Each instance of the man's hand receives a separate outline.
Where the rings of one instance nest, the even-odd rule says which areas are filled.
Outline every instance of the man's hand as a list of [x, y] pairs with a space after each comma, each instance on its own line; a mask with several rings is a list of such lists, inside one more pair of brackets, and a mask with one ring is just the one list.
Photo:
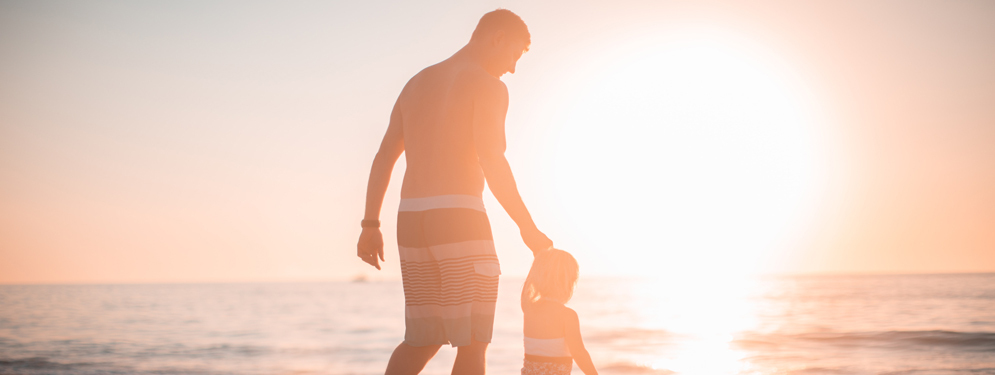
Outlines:
[[535, 227], [520, 230], [524, 242], [532, 251], [534, 256], [540, 251], [546, 250], [553, 246], [553, 242], [544, 234]]
[[379, 270], [381, 269], [378, 261], [384, 261], [383, 252], [383, 240], [381, 231], [377, 228], [363, 228], [357, 247], [357, 255], [365, 262], [375, 267]]

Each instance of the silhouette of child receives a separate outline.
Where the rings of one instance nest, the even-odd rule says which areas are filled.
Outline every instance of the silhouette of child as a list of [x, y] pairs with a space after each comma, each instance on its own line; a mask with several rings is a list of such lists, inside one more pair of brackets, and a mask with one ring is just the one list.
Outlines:
[[523, 287], [521, 303], [524, 314], [524, 337], [525, 357], [521, 375], [570, 375], [574, 360], [585, 375], [597, 375], [597, 372], [583, 343], [579, 327], [579, 320], [576, 312], [564, 305], [572, 296], [578, 277], [578, 264], [572, 255], [565, 251], [551, 248], [538, 252]]

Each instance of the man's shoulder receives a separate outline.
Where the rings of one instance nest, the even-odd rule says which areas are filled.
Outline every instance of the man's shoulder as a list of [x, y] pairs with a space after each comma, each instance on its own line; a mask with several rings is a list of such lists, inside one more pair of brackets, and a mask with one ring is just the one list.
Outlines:
[[446, 86], [453, 85], [459, 91], [475, 93], [491, 97], [506, 97], [508, 92], [507, 87], [503, 81], [489, 74], [479, 66], [451, 61], [444, 61], [425, 68], [420, 71], [409, 80], [402, 91], [402, 97], [407, 93], [419, 92], [426, 89], [433, 90], [438, 90], [440, 84]]
[[507, 88], [504, 82], [488, 73], [482, 68], [478, 66], [465, 69], [465, 75], [483, 90], [507, 92]]
[[454, 84], [467, 87], [471, 90], [487, 94], [506, 93], [507, 89], [506, 85], [499, 79], [491, 75], [479, 65], [468, 63], [456, 63], [450, 67], [454, 76]]
[[438, 64], [432, 65], [423, 69], [410, 78], [404, 87], [404, 91], [408, 91], [409, 89], [416, 88], [423, 82], [427, 80], [432, 80], [434, 75], [440, 70], [439, 64], [440, 66], [443, 63], [438, 63]]
[[464, 72], [466, 83], [470, 86], [476, 97], [482, 97], [488, 100], [493, 100], [506, 101], [508, 96], [508, 89], [504, 82], [497, 78], [489, 74], [481, 68], [468, 69]]

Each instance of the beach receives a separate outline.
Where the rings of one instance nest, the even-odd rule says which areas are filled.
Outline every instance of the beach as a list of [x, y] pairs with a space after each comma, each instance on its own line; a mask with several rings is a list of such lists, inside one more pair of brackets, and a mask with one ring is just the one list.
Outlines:
[[[580, 314], [584, 339], [601, 374], [995, 374], [995, 274], [755, 277], [738, 280], [664, 280], [582, 277], [570, 305]], [[391, 352], [403, 337], [403, 295], [400, 282], [394, 281], [234, 284], [0, 285], [0, 374], [381, 374]], [[506, 278], [501, 283], [493, 342], [488, 353], [489, 374], [518, 374], [522, 358], [521, 314], [517, 300], [522, 279]], [[445, 346], [423, 374], [448, 374], [456, 351]]]

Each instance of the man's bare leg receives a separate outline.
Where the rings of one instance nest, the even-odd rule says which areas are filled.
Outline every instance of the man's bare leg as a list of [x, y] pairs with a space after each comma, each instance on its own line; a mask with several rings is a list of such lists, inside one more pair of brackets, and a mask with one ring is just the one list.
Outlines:
[[427, 363], [438, 351], [442, 345], [434, 345], [419, 347], [411, 346], [402, 342], [395, 349], [392, 354], [384, 375], [417, 375], [424, 368]]
[[486, 360], [485, 356], [488, 343], [481, 342], [471, 339], [471, 345], [458, 347], [457, 355], [453, 366], [452, 375], [484, 375], [486, 366]]

